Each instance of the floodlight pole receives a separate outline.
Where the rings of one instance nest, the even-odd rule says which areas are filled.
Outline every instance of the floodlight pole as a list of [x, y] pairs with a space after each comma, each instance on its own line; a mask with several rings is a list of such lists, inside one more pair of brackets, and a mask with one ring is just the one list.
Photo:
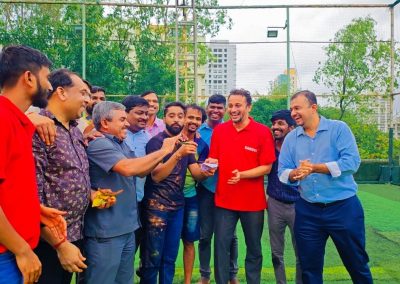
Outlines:
[[287, 104], [288, 110], [290, 107], [290, 95], [291, 97], [290, 90], [291, 85], [290, 78], [290, 33], [289, 14], [289, 7], [287, 7], [286, 10], [286, 23], [287, 41], [286, 47], [287, 49], [287, 55], [286, 53], [287, 59], [287, 67], [286, 65], [287, 71]]
[[[286, 57], [287, 87], [286, 89], [287, 105], [288, 110], [290, 107], [291, 88], [290, 75], [290, 26], [289, 11], [289, 7], [286, 7], [286, 22], [284, 27], [279, 26], [272, 27], [268, 27], [268, 29], [273, 29], [271, 28], [278, 29], [286, 29], [286, 36], [287, 34], [286, 43]], [[268, 31], [267, 36], [268, 37], [276, 37], [278, 33], [271, 35]]]

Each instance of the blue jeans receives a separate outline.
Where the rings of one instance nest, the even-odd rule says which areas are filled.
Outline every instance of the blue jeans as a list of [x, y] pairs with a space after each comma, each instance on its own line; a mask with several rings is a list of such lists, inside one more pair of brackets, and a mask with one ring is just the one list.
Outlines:
[[199, 240], [200, 236], [199, 217], [199, 206], [197, 196], [194, 196], [189, 198], [185, 198], [184, 216], [182, 234], [181, 236], [183, 241], [193, 243]]
[[100, 238], [86, 237], [85, 240], [84, 247], [87, 260], [86, 261], [88, 268], [84, 271], [83, 282], [88, 284], [109, 283], [115, 283], [122, 284], [133, 283], [134, 279], [134, 264], [135, 242], [135, 236], [134, 231], [123, 235], [109, 238]]
[[144, 233], [142, 241], [143, 250], [142, 259], [142, 275], [140, 283], [151, 284], [157, 284], [157, 277], [159, 273], [159, 284], [172, 284], [175, 271], [175, 263], [178, 253], [183, 221], [183, 207], [174, 211], [163, 211], [148, 209], [145, 210], [144, 225]]
[[302, 278], [304, 284], [318, 284], [323, 283], [322, 271], [323, 272], [325, 248], [328, 237], [331, 237], [347, 270], [352, 278], [353, 283], [366, 284], [373, 284], [373, 279], [368, 264], [369, 259], [365, 249], [365, 237], [364, 214], [361, 204], [357, 196], [353, 197], [327, 205], [310, 203], [302, 199], [298, 200], [295, 205], [296, 213], [294, 230], [300, 263], [302, 270]]
[[12, 253], [7, 251], [8, 252], [0, 253], [0, 284], [22, 284], [23, 280], [22, 275], [17, 265], [15, 257]]

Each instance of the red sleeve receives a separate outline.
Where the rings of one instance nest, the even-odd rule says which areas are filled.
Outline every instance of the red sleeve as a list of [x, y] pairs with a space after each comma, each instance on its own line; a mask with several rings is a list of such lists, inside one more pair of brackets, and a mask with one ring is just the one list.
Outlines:
[[270, 130], [268, 127], [265, 127], [265, 130], [263, 131], [261, 147], [261, 152], [259, 157], [260, 165], [266, 165], [271, 164], [276, 160], [275, 151], [274, 141]]
[[11, 127], [7, 121], [8, 120], [3, 120], [3, 118], [1, 118], [2, 122], [0, 124], [0, 132], [4, 138], [0, 139], [0, 180], [4, 180], [6, 177], [6, 168], [9, 162], [10, 156], [9, 157], [10, 151], [10, 143], [11, 139], [10, 138], [12, 134], [11, 133]]
[[210, 148], [209, 155], [210, 158], [218, 159], [219, 157], [219, 127], [216, 127], [213, 132], [211, 138]]

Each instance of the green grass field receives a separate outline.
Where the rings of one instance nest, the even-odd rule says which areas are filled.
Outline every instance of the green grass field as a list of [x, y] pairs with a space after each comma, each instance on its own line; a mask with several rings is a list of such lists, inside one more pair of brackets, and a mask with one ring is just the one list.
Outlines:
[[[400, 283], [400, 187], [388, 185], [360, 185], [360, 189], [358, 195], [362, 202], [365, 211], [365, 215], [367, 239], [367, 249], [370, 259], [370, 263], [375, 283], [395, 284]], [[326, 251], [324, 275], [325, 283], [351, 283], [350, 277], [343, 266], [339, 256], [332, 242], [329, 240]], [[263, 259], [262, 283], [275, 283], [270, 253], [268, 230], [266, 219], [265, 220], [263, 239]], [[287, 230], [286, 237], [286, 244], [285, 255], [288, 280], [294, 284], [295, 266], [294, 254], [291, 245], [290, 235]], [[240, 227], [238, 230], [239, 238], [239, 280], [245, 284], [244, 264], [245, 254], [245, 247], [244, 238]], [[183, 283], [182, 252], [181, 249], [176, 264], [176, 271], [174, 283]], [[194, 284], [199, 279], [198, 266], [198, 261], [196, 261], [193, 280]]]
[[[390, 284], [400, 283], [400, 187], [389, 185], [360, 185], [360, 189], [358, 195], [362, 202], [365, 212], [366, 229], [367, 239], [367, 249], [370, 259], [370, 264], [375, 283]], [[334, 246], [332, 242], [328, 241], [325, 258], [324, 283], [352, 283], [347, 272], [343, 266]], [[266, 219], [265, 222], [263, 240], [263, 255], [264, 257], [262, 275], [262, 283], [274, 283], [274, 277], [270, 254], [269, 239]], [[289, 232], [287, 230], [286, 237], [286, 244], [285, 254], [287, 273], [289, 283], [293, 283], [295, 268], [294, 254], [291, 245]], [[241, 283], [245, 283], [244, 265], [245, 251], [244, 239], [241, 228], [238, 228], [239, 246], [239, 272], [238, 277]], [[180, 250], [176, 265], [176, 271], [174, 283], [183, 283], [183, 279], [182, 250]], [[193, 284], [199, 280], [198, 261], [196, 260], [193, 279]], [[136, 276], [135, 281], [139, 281]]]

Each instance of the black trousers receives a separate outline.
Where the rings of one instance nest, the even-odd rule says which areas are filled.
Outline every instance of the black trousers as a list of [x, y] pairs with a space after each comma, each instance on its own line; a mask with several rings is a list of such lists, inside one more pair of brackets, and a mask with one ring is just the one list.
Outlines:
[[[38, 284], [70, 284], [72, 277], [73, 273], [69, 273], [69, 272], [63, 269], [58, 258], [56, 250], [46, 242], [40, 239], [38, 246], [34, 251], [39, 258], [42, 264], [42, 273], [39, 279]], [[71, 243], [77, 246], [82, 252], [82, 239]]]

